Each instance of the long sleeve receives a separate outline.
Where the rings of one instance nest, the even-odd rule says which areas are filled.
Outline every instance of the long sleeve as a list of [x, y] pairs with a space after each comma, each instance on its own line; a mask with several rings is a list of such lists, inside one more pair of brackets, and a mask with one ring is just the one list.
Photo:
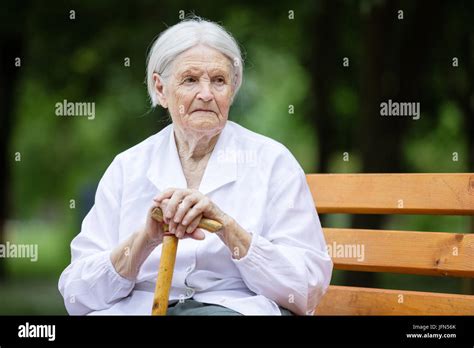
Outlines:
[[329, 286], [333, 266], [332, 261], [328, 254], [320, 222], [303, 171], [299, 169], [290, 175], [282, 182], [277, 185], [267, 206], [265, 221], [260, 236], [252, 232], [252, 240], [247, 253], [243, 258], [234, 261], [242, 275], [244, 281], [250, 290], [273, 300], [280, 305], [297, 314], [304, 315], [313, 314], [315, 308]]
[[83, 221], [81, 231], [73, 240], [71, 244], [72, 257], [71, 263], [62, 273], [59, 280], [59, 290], [62, 294], [67, 311], [72, 315], [83, 315], [92, 311], [106, 309], [129, 294], [134, 286], [134, 282], [124, 278], [115, 271], [110, 259], [111, 250], [118, 244], [118, 236], [120, 216], [121, 189], [122, 181], [120, 166], [116, 158], [108, 168], [98, 186], [95, 198], [95, 204]]

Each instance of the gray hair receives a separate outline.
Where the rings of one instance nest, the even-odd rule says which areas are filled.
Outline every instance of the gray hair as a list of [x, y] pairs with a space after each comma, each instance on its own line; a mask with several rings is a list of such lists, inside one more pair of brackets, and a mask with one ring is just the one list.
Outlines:
[[165, 81], [169, 76], [172, 63], [179, 54], [199, 44], [208, 46], [217, 50], [229, 58], [232, 64], [234, 72], [232, 80], [234, 87], [232, 99], [236, 95], [242, 83], [243, 63], [241, 52], [237, 42], [230, 33], [226, 31], [223, 27], [216, 23], [194, 16], [168, 28], [160, 34], [153, 44], [147, 59], [147, 87], [152, 106], [154, 107], [159, 104], [157, 96], [154, 87], [153, 74], [158, 73]]

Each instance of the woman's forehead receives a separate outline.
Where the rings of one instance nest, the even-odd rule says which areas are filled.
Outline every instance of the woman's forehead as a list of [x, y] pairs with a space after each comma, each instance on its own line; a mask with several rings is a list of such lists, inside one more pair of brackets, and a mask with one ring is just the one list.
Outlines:
[[200, 75], [206, 72], [210, 74], [223, 74], [227, 75], [231, 72], [230, 71], [229, 67], [225, 65], [224, 66], [212, 65], [205, 65], [199, 66], [191, 65], [188, 67], [182, 67], [180, 70], [180, 67], [177, 68], [176, 75], [180, 76], [187, 75]]
[[175, 61], [175, 70], [177, 74], [190, 73], [188, 72], [197, 73], [201, 73], [205, 71], [212, 72], [220, 71], [222, 73], [229, 73], [231, 69], [231, 64], [229, 59], [225, 55], [214, 49], [204, 46], [197, 46], [184, 52], [177, 57]]

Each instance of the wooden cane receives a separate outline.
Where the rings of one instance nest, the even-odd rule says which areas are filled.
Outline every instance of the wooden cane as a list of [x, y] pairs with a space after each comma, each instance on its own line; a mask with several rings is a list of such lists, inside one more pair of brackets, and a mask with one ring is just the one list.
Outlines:
[[[162, 244], [162, 250], [156, 285], [152, 310], [152, 315], [166, 315], [168, 305], [169, 297], [177, 251], [178, 243], [178, 238], [173, 234], [165, 233]], [[198, 227], [209, 231], [210, 232], [216, 232], [222, 228], [222, 224], [214, 220], [202, 218], [199, 223]], [[164, 222], [162, 210], [158, 207], [152, 210], [152, 218], [161, 223]], [[166, 232], [170, 230], [168, 224], [163, 224], [163, 230]]]

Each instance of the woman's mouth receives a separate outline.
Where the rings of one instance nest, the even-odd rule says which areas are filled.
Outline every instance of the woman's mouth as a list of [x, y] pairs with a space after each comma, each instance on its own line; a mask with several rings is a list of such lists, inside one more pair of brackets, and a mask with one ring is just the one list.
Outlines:
[[196, 112], [202, 112], [211, 113], [209, 112], [215, 113], [213, 110], [205, 109], [197, 109], [193, 111], [193, 113]]

